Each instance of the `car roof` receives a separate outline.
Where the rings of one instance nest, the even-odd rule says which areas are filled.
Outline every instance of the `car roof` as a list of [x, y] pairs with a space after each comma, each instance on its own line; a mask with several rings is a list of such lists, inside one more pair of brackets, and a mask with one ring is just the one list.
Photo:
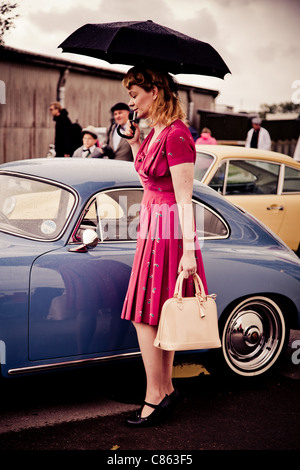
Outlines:
[[115, 186], [119, 182], [123, 184], [134, 185], [139, 185], [138, 177], [132, 162], [103, 159], [60, 158], [35, 158], [37, 159], [20, 160], [0, 165], [0, 172], [8, 171], [42, 178], [75, 188], [80, 194], [83, 185], [87, 185], [90, 187], [94, 185], [100, 188], [106, 185]]
[[296, 161], [291, 157], [287, 155], [280, 153], [276, 152], [257, 149], [241, 147], [242, 146], [218, 145], [197, 145], [195, 149], [199, 152], [203, 152], [212, 154], [219, 158], [226, 158], [230, 157], [237, 158], [242, 156], [246, 157], [250, 159], [254, 158], [258, 158], [262, 160], [272, 160], [294, 166], [300, 169], [300, 163]]
[[[41, 178], [74, 188], [83, 198], [89, 197], [92, 193], [106, 188], [119, 187], [142, 187], [137, 173], [132, 162], [117, 160], [104, 159], [58, 158], [35, 158], [37, 159], [20, 160], [0, 165], [0, 172], [11, 172]], [[194, 179], [194, 188], [209, 197], [218, 197], [216, 191]]]

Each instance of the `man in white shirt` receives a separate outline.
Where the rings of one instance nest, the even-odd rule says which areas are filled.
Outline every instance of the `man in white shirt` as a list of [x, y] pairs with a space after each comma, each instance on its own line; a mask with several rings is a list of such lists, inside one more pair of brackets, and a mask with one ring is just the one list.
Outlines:
[[102, 158], [103, 156], [102, 152], [96, 145], [98, 138], [97, 132], [94, 126], [89, 125], [82, 130], [82, 135], [83, 145], [74, 151], [73, 158]]
[[295, 160], [300, 162], [300, 137], [299, 135], [298, 139], [295, 149], [293, 157]]
[[257, 117], [252, 119], [252, 128], [248, 131], [245, 147], [252, 148], [256, 148], [266, 150], [271, 150], [271, 140], [269, 132], [265, 128], [261, 127], [262, 120]]

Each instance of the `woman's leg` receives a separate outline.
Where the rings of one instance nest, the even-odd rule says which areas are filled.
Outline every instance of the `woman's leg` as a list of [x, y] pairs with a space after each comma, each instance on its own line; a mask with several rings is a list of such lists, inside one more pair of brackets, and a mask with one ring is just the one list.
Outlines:
[[[137, 334], [146, 374], [147, 384], [145, 401], [146, 401], [155, 405], [160, 403], [166, 394], [170, 394], [174, 389], [172, 383], [172, 371], [174, 356], [174, 352], [164, 351], [153, 346], [153, 344], [157, 331], [157, 327], [151, 326], [147, 324], [133, 322], [137, 332]], [[154, 409], [145, 405], [142, 411], [142, 417], [146, 417], [152, 413]]]
[[174, 389], [172, 381], [172, 377], [174, 358], [175, 352], [173, 351], [166, 351], [162, 350], [162, 361], [163, 373], [164, 393], [170, 395], [174, 390]]

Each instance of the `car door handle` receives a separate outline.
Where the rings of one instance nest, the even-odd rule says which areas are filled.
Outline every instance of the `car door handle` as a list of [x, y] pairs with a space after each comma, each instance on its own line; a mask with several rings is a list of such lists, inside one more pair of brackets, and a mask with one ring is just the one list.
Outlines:
[[268, 207], [267, 206], [267, 210], [276, 210], [283, 211], [284, 209], [284, 207], [283, 206], [273, 205]]

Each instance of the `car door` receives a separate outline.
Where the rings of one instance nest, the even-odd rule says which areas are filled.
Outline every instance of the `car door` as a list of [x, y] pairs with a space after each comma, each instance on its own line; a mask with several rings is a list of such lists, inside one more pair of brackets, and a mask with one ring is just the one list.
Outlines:
[[231, 159], [223, 162], [211, 180], [209, 185], [223, 194], [228, 200], [244, 209], [256, 217], [277, 234], [280, 232], [284, 219], [286, 209], [284, 198], [279, 192], [279, 180], [281, 169], [281, 165], [272, 162], [260, 161], [252, 159], [245, 160], [239, 159]]
[[[85, 208], [78, 222], [68, 245], [39, 257], [33, 265], [31, 274], [29, 328], [29, 356], [31, 360], [61, 358], [90, 355], [112, 356], [138, 350], [135, 330], [131, 323], [120, 318], [122, 308], [128, 285], [135, 249], [138, 214], [142, 193], [140, 189], [125, 189], [99, 193], [92, 198]], [[100, 243], [89, 249], [82, 249], [82, 235], [85, 230], [96, 230]]]
[[282, 188], [280, 188], [282, 205], [284, 208], [284, 223], [282, 223], [278, 233], [279, 237], [287, 243], [290, 248], [296, 251], [298, 250], [300, 242], [300, 170], [285, 165], [284, 170], [284, 177], [282, 180]]
[[[42, 255], [33, 263], [30, 282], [29, 325], [29, 360], [48, 360], [58, 362], [74, 356], [86, 357], [115, 356], [138, 351], [136, 334], [131, 322], [120, 319], [122, 308], [128, 285], [136, 244], [140, 205], [143, 193], [141, 189], [129, 188], [104, 191], [92, 197], [86, 206], [67, 245]], [[199, 202], [195, 202], [194, 207], [197, 232], [200, 241], [228, 238], [230, 229], [219, 215]], [[100, 242], [95, 246], [87, 247], [82, 242], [87, 231], [96, 231]]]

